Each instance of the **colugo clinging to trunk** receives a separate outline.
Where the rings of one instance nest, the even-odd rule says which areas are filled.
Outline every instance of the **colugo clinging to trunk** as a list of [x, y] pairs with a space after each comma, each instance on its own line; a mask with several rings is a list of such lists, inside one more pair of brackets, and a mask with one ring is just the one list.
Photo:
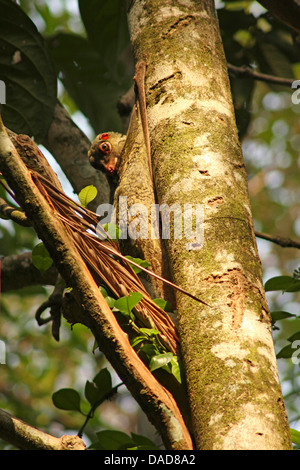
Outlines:
[[[116, 210], [117, 226], [121, 221], [126, 220], [128, 230], [127, 236], [119, 240], [121, 251], [127, 255], [147, 260], [150, 264], [153, 271], [160, 276], [168, 279], [167, 264], [163, 259], [162, 240], [151, 237], [151, 209], [155, 203], [154, 187], [149, 170], [147, 153], [140, 115], [139, 105], [137, 101], [133, 109], [127, 136], [114, 132], [100, 133], [94, 140], [88, 154], [89, 162], [96, 170], [104, 172], [107, 176], [111, 191], [110, 199]], [[148, 282], [144, 282], [148, 291], [150, 291], [153, 298], [163, 297], [170, 301], [170, 297], [166, 291], [172, 291], [159, 280], [142, 272], [140, 278], [147, 277]], [[137, 233], [140, 227], [148, 227], [148, 237], [141, 236], [137, 238], [130, 235], [130, 228], [135, 225], [135, 220], [139, 220], [140, 225], [135, 228]], [[138, 214], [131, 213], [130, 209], [136, 207], [137, 204], [142, 204], [147, 210]], [[119, 201], [122, 196], [126, 196], [126, 215], [124, 204], [120, 206]]]

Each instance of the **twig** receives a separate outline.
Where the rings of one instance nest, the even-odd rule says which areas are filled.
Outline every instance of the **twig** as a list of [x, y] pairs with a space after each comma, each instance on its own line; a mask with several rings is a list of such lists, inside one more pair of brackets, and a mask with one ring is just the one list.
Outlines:
[[83, 434], [85, 428], [89, 420], [92, 418], [97, 407], [101, 404], [106, 400], [111, 399], [113, 395], [117, 393], [118, 388], [123, 385], [125, 385], [121, 382], [114, 387], [97, 402], [93, 405], [89, 411], [86, 416], [86, 418], [83, 424], [79, 430], [77, 435], [81, 438]]
[[264, 233], [258, 232], [256, 230], [255, 235], [258, 237], [269, 241], [279, 245], [282, 247], [290, 247], [300, 249], [300, 242], [288, 238], [284, 238], [279, 236], [272, 236]]
[[249, 67], [245, 66], [241, 67], [238, 67], [228, 63], [228, 70], [231, 74], [237, 78], [244, 79], [252, 78], [256, 80], [279, 85], [291, 87], [295, 79], [293, 79], [271, 76], [273, 75], [264, 74], [256, 72]]
[[32, 224], [23, 212], [9, 205], [4, 199], [0, 197], [0, 218], [2, 214], [2, 216], [12, 220], [13, 222], [17, 223], [22, 226], [27, 227], [31, 226]]

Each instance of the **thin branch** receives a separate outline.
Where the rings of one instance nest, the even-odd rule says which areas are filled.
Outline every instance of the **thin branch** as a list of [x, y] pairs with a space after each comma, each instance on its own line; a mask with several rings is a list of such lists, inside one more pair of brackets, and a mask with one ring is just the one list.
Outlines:
[[57, 438], [39, 430], [12, 416], [6, 412], [0, 409], [0, 438], [22, 450], [85, 450], [86, 446], [80, 437], [76, 435], [63, 435], [61, 438]]
[[246, 66], [240, 67], [227, 63], [229, 73], [236, 77], [242, 79], [247, 79], [251, 78], [255, 80], [262, 81], [268, 83], [291, 87], [295, 79], [293, 79], [271, 76], [273, 75], [264, 74], [257, 72]]
[[255, 235], [258, 237], [269, 241], [281, 246], [282, 247], [288, 247], [300, 249], [300, 242], [291, 239], [278, 236], [272, 236], [264, 233], [258, 232], [256, 230]]
[[54, 285], [57, 278], [57, 271], [54, 265], [42, 273], [32, 264], [32, 252], [26, 252], [21, 254], [8, 256], [1, 259], [1, 291], [2, 293], [27, 287], [41, 285]]
[[9, 205], [4, 199], [0, 197], [0, 217], [3, 216], [1, 217], [7, 218], [18, 224], [22, 226], [27, 227], [31, 226], [31, 222], [29, 220], [23, 212]]

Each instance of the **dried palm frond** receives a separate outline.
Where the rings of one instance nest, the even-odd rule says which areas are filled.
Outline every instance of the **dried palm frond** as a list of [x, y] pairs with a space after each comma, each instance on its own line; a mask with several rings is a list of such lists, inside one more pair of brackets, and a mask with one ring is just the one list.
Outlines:
[[[31, 170], [33, 178], [42, 193], [58, 216], [81, 256], [85, 262], [98, 286], [105, 284], [117, 298], [128, 295], [132, 292], [139, 292], [144, 296], [135, 307], [135, 314], [143, 326], [154, 328], [160, 332], [160, 338], [164, 345], [175, 355], [178, 351], [179, 338], [175, 325], [167, 313], [154, 302], [131, 266], [134, 262], [129, 260], [119, 251], [118, 244], [111, 239], [101, 226], [96, 214], [75, 202], [43, 176]], [[161, 278], [166, 283], [204, 304], [204, 302], [168, 281]], [[139, 268], [155, 276], [152, 272], [136, 264]], [[99, 230], [102, 237], [99, 237]]]

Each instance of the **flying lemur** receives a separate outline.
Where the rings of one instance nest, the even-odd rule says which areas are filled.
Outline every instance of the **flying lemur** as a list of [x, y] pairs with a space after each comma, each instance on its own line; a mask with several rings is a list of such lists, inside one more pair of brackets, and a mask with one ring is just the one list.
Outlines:
[[113, 132], [99, 134], [96, 138], [95, 138], [88, 153], [89, 161], [92, 167], [105, 173], [109, 175], [116, 175], [118, 170], [120, 159], [120, 155], [123, 149], [126, 140], [126, 136], [119, 133]]

